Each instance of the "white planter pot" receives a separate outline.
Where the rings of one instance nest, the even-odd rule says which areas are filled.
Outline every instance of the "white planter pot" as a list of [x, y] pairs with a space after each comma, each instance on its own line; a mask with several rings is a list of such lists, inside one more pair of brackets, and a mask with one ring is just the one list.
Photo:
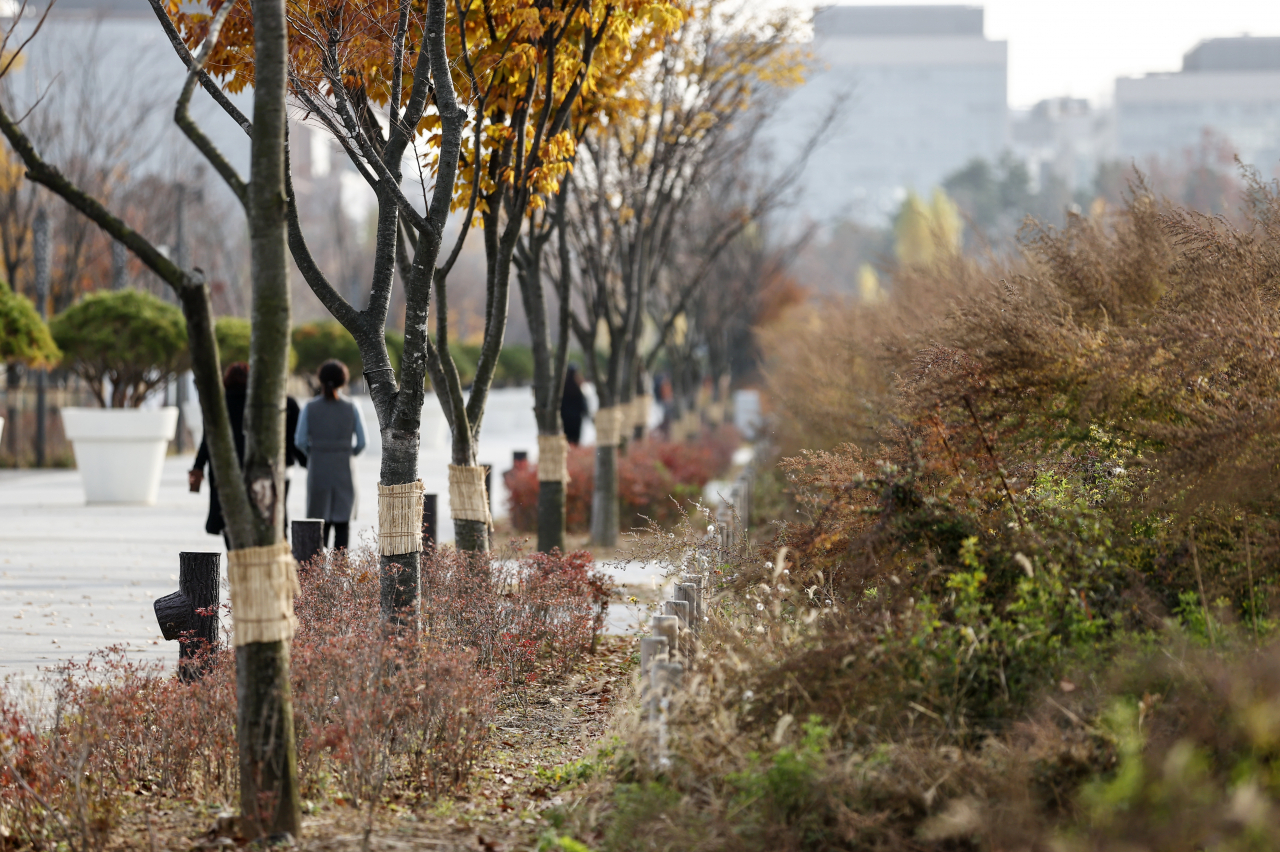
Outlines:
[[197, 450], [203, 439], [203, 428], [202, 409], [198, 399], [189, 399], [180, 405], [187, 429], [191, 432], [194, 448]]
[[77, 465], [81, 474], [87, 504], [135, 504], [152, 505], [156, 502], [167, 444], [175, 436], [178, 413], [176, 406], [149, 410], [129, 409], [63, 408], [61, 412], [65, 435], [72, 441]]

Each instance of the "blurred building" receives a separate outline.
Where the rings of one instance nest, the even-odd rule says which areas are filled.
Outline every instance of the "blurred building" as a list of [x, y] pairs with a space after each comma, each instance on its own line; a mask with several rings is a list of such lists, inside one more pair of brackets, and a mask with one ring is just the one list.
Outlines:
[[1176, 157], [1203, 147], [1208, 139], [1217, 139], [1230, 146], [1244, 162], [1258, 167], [1269, 178], [1280, 164], [1280, 38], [1246, 37], [1206, 39], [1185, 55], [1181, 72], [1149, 74], [1138, 78], [1119, 78], [1116, 83], [1116, 123], [1118, 154], [1123, 158]]
[[841, 115], [826, 144], [813, 154], [803, 179], [802, 213], [819, 222], [845, 218], [881, 225], [897, 208], [909, 189], [927, 193], [947, 175], [977, 157], [995, 161], [1007, 145], [1007, 44], [985, 38], [983, 8], [972, 6], [833, 6], [817, 9], [814, 20], [814, 70], [808, 82], [788, 100], [776, 122], [775, 153], [782, 162], [804, 142], [805, 130], [837, 100], [844, 98]]
[[1033, 190], [1037, 191], [1059, 181], [1071, 192], [1092, 187], [1100, 165], [1114, 158], [1114, 111], [1097, 107], [1082, 98], [1058, 97], [1041, 101], [1029, 109], [1010, 111], [1010, 152], [1025, 163], [1033, 181]]

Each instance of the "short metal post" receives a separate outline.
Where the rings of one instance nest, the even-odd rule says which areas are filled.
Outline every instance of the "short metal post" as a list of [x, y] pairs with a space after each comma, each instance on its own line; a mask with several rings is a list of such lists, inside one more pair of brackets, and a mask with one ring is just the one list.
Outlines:
[[437, 534], [437, 494], [424, 494], [422, 528], [422, 552], [433, 552], [438, 541]]
[[304, 568], [309, 567], [312, 562], [323, 550], [323, 540], [324, 520], [307, 518], [305, 519], [296, 519], [291, 522], [291, 532], [292, 554], [299, 566]]

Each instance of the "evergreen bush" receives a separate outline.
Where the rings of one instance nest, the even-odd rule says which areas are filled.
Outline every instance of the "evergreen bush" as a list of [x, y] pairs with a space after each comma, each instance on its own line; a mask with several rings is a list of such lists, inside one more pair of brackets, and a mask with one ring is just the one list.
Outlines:
[[53, 365], [60, 359], [61, 355], [46, 325], [41, 319], [32, 303], [23, 296], [12, 291], [6, 283], [0, 281], [0, 362], [19, 362], [39, 367]]
[[135, 289], [91, 294], [51, 320], [50, 332], [63, 354], [62, 364], [87, 382], [101, 405], [110, 408], [138, 407], [151, 392], [188, 367], [187, 335], [184, 318], [179, 309], [150, 294]]
[[[321, 364], [330, 359], [337, 359], [346, 365], [352, 377], [363, 376], [364, 368], [357, 344], [348, 331], [338, 321], [326, 320], [296, 326], [292, 333], [293, 352], [291, 356], [291, 366], [294, 372], [303, 375], [314, 375]], [[389, 356], [394, 369], [399, 373], [401, 356], [404, 348], [403, 335], [389, 329], [385, 334]]]
[[[224, 369], [228, 364], [249, 361], [251, 337], [251, 324], [249, 320], [237, 317], [222, 317], [215, 322], [215, 336], [218, 348], [220, 363]], [[291, 372], [296, 371], [299, 353], [291, 346], [289, 356], [289, 368]]]

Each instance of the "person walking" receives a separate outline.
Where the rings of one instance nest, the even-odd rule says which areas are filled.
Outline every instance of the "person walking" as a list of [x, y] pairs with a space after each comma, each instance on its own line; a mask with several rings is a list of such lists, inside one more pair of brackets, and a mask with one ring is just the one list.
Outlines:
[[[238, 462], [243, 465], [245, 439], [243, 425], [249, 370], [246, 362], [233, 362], [224, 371], [223, 384]], [[205, 477], [205, 467], [209, 467], [210, 501], [205, 530], [212, 535], [222, 534], [226, 541], [225, 523], [209, 453], [207, 434], [202, 439], [192, 468], [188, 474], [189, 491], [198, 493]], [[286, 408], [286, 468], [295, 464], [306, 468], [306, 456], [297, 449], [294, 439], [294, 428], [300, 413], [296, 400], [288, 396]], [[287, 501], [289, 483], [286, 477], [285, 527], [288, 531]]]
[[365, 429], [359, 407], [337, 392], [348, 383], [348, 369], [341, 361], [329, 360], [320, 366], [317, 375], [322, 393], [308, 402], [301, 410], [295, 434], [295, 442], [299, 450], [307, 456], [307, 516], [324, 520], [323, 542], [328, 546], [332, 530], [333, 548], [346, 548], [349, 544], [349, 524], [356, 511], [356, 495], [352, 459], [366, 447]]
[[[225, 368], [223, 377], [224, 392], [238, 464], [242, 466], [245, 444], [243, 425], [249, 370], [246, 362], [233, 362]], [[204, 434], [192, 468], [187, 474], [190, 493], [198, 493], [205, 477], [205, 467], [209, 468], [209, 481], [210, 487], [209, 506], [205, 527], [207, 534], [221, 535], [227, 540], [224, 518], [210, 456], [207, 434]]]
[[582, 388], [582, 377], [576, 364], [570, 364], [567, 369], [563, 395], [561, 403], [561, 415], [565, 436], [570, 444], [576, 446], [580, 444], [582, 426], [584, 418], [588, 411], [588, 403]]

